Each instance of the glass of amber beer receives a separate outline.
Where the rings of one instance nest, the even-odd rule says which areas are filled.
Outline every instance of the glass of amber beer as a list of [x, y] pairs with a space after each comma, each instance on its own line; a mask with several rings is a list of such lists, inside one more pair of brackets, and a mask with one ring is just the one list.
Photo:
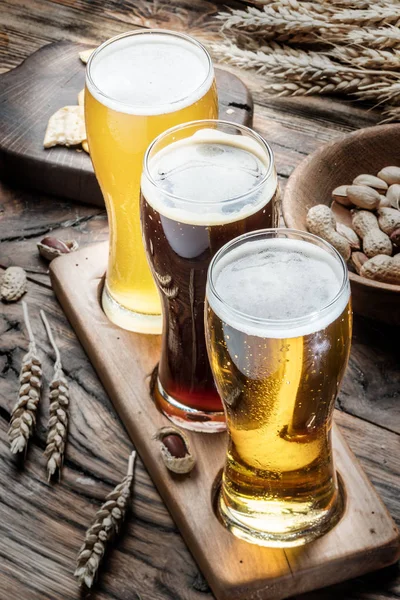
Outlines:
[[214, 383], [207, 355], [204, 330], [204, 306], [207, 269], [212, 256], [228, 241], [241, 234], [275, 224], [278, 217], [277, 200], [277, 178], [272, 153], [267, 143], [257, 134], [246, 127], [227, 122], [211, 120], [194, 122], [173, 128], [162, 134], [150, 145], [145, 157], [142, 185], [141, 216], [143, 235], [150, 266], [162, 300], [163, 314], [163, 332], [161, 356], [154, 394], [160, 409], [175, 423], [192, 430], [211, 432], [227, 428], [219, 395]]
[[227, 456], [219, 499], [219, 512], [226, 526], [238, 537], [260, 545], [285, 547], [301, 545], [323, 534], [337, 522], [342, 513], [343, 504], [332, 457], [331, 430], [334, 403], [349, 358], [352, 321], [348, 275], [344, 261], [333, 247], [316, 236], [295, 230], [275, 229], [245, 234], [224, 246], [213, 258], [208, 272], [206, 310], [206, 335], [211, 367], [226, 413], [229, 437]]
[[160, 333], [162, 324], [160, 300], [147, 263], [141, 237], [139, 214], [140, 180], [144, 153], [149, 144], [158, 134], [172, 126], [192, 119], [213, 118], [218, 117], [218, 106], [213, 67], [209, 54], [201, 44], [185, 35], [163, 30], [139, 30], [118, 36], [104, 43], [90, 57], [87, 67], [85, 98], [85, 120], [92, 162], [105, 200], [110, 228], [110, 246], [108, 267], [102, 301], [104, 310], [111, 321], [128, 330], [147, 333]]

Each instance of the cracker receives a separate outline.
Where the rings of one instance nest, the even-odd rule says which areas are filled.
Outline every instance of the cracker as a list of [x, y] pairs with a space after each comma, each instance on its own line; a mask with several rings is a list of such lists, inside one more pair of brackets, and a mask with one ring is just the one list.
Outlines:
[[87, 63], [91, 55], [94, 51], [97, 48], [94, 48], [86, 50], [80, 52], [79, 55], [80, 60], [85, 64]]
[[85, 89], [83, 89], [79, 92], [78, 97], [78, 105], [83, 107], [84, 105], [84, 97]]
[[44, 139], [44, 147], [49, 148], [58, 145], [73, 146], [82, 143], [86, 138], [86, 134], [84, 118], [84, 111], [82, 106], [67, 106], [60, 109], [50, 117]]
[[87, 140], [85, 140], [82, 142], [82, 146], [83, 150], [89, 154], [89, 148]]

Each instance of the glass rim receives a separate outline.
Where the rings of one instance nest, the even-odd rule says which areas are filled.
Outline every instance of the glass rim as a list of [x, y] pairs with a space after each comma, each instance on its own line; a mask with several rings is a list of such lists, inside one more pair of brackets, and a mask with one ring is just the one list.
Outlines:
[[[305, 231], [289, 228], [280, 227], [276, 228], [267, 228], [245, 233], [231, 240], [219, 249], [210, 262], [207, 273], [206, 296], [208, 302], [210, 294], [231, 314], [241, 319], [251, 325], [259, 325], [273, 328], [277, 326], [282, 327], [287, 327], [288, 330], [293, 329], [306, 323], [316, 321], [320, 319], [321, 315], [330, 310], [341, 298], [348, 287], [349, 281], [348, 270], [345, 261], [339, 252], [330, 243], [315, 235]], [[332, 255], [337, 259], [342, 268], [342, 281], [339, 289], [335, 296], [325, 305], [316, 311], [298, 317], [286, 319], [269, 319], [250, 315], [235, 308], [228, 304], [217, 292], [214, 284], [213, 273], [216, 265], [222, 257], [226, 255], [235, 247], [240, 245], [243, 241], [247, 241], [257, 237], [262, 238], [269, 237], [268, 235], [277, 237], [281, 234], [289, 234], [297, 236], [310, 243], [317, 242], [319, 247], [323, 247]]]
[[266, 151], [269, 161], [268, 167], [266, 173], [261, 181], [256, 186], [245, 192], [218, 202], [207, 201], [200, 204], [203, 206], [215, 206], [219, 204], [227, 205], [238, 201], [249, 195], [256, 194], [266, 183], [273, 173], [274, 169], [274, 156], [271, 148], [267, 141], [259, 134], [252, 129], [244, 125], [221, 119], [204, 119], [191, 121], [173, 126], [160, 134], [150, 143], [145, 153], [143, 163], [143, 172], [148, 182], [164, 195], [181, 203], [192, 204], [199, 204], [198, 200], [193, 200], [173, 194], [160, 186], [154, 179], [150, 172], [149, 165], [150, 154], [156, 144], [157, 144], [165, 137], [185, 128], [200, 126], [205, 127], [213, 125], [222, 125], [236, 128], [242, 131], [260, 143], [262, 149]]
[[[152, 29], [141, 29], [128, 31], [110, 38], [101, 44], [93, 51], [88, 60], [86, 67], [86, 77], [90, 84], [101, 97], [115, 102], [122, 106], [128, 107], [131, 109], [139, 108], [133, 103], [129, 103], [121, 101], [107, 94], [94, 83], [91, 72], [92, 62], [105, 48], [121, 39], [137, 35], [144, 35], [161, 34], [166, 36], [180, 38], [196, 46], [203, 52], [207, 59], [208, 68], [207, 73], [203, 81], [191, 93], [171, 102], [167, 104], [161, 103], [154, 108], [169, 106], [173, 106], [180, 103], [193, 95], [204, 86], [207, 81], [214, 72], [214, 69], [211, 57], [207, 49], [203, 44], [193, 37], [183, 33], [165, 29], [154, 28]], [[210, 88], [212, 83], [211, 81]]]

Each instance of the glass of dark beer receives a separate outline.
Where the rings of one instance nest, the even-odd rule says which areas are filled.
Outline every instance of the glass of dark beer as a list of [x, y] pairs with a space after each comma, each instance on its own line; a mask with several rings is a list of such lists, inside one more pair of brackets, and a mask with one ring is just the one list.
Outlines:
[[346, 265], [340, 255], [330, 244], [308, 233], [285, 229], [252, 232], [233, 240], [218, 252], [210, 264], [206, 295], [206, 337], [214, 377], [226, 410], [229, 440], [218, 508], [224, 523], [236, 536], [259, 545], [289, 547], [304, 544], [323, 534], [335, 524], [341, 516], [343, 505], [333, 460], [331, 434], [334, 402], [346, 368], [350, 351], [352, 322], [349, 280]]
[[244, 233], [276, 225], [278, 218], [278, 185], [272, 150], [258, 134], [246, 127], [223, 121], [209, 120], [192, 122], [169, 129], [154, 140], [145, 154], [141, 191], [141, 216], [142, 230], [148, 261], [162, 300], [163, 324], [162, 347], [157, 379], [154, 392], [155, 399], [164, 414], [181, 427], [197, 431], [216, 432], [227, 428], [220, 398], [214, 382], [207, 355], [204, 328], [204, 306], [207, 269], [214, 254], [227, 242]]

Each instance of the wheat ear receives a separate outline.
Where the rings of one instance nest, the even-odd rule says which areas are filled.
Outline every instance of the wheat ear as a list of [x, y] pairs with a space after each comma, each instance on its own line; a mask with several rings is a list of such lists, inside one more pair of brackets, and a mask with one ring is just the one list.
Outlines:
[[49, 397], [50, 401], [47, 442], [44, 453], [47, 459], [47, 471], [49, 480], [57, 472], [60, 481], [68, 432], [69, 408], [69, 387], [62, 368], [60, 353], [53, 336], [49, 322], [43, 310], [40, 313], [50, 342], [55, 353], [56, 359], [54, 366], [54, 372], [50, 387]]
[[369, 48], [358, 46], [338, 46], [328, 53], [331, 56], [336, 59], [349, 64], [355, 67], [363, 69], [371, 69], [400, 70], [400, 50], [384, 50], [373, 48]]
[[28, 352], [23, 356], [19, 380], [20, 384], [18, 399], [12, 411], [8, 434], [11, 452], [14, 454], [25, 451], [26, 452], [28, 442], [33, 433], [35, 427], [37, 408], [39, 403], [42, 384], [42, 367], [41, 362], [38, 356], [34, 337], [30, 322], [27, 305], [24, 300], [22, 303], [24, 319], [29, 338], [29, 343]]
[[350, 42], [350, 43], [372, 48], [384, 49], [387, 48], [400, 48], [400, 29], [392, 26], [383, 27], [375, 29], [373, 28], [365, 28], [355, 29], [348, 32], [345, 37], [341, 40], [343, 44]]
[[78, 579], [81, 585], [85, 584], [88, 588], [92, 587], [101, 562], [108, 545], [119, 531], [125, 517], [132, 491], [132, 485], [136, 455], [134, 450], [129, 457], [127, 475], [123, 480], [111, 493], [106, 496], [106, 501], [97, 513], [94, 521], [86, 533], [84, 542], [78, 554], [77, 561], [77, 567], [74, 574]]

